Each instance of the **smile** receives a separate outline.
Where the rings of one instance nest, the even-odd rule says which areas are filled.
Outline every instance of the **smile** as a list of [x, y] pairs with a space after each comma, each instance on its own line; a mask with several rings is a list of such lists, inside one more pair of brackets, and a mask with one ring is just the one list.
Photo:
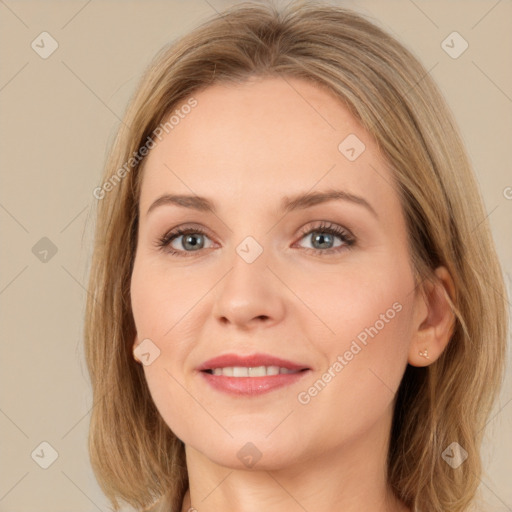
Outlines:
[[230, 367], [217, 368], [206, 370], [210, 374], [219, 376], [222, 375], [229, 377], [259, 377], [272, 376], [282, 374], [298, 373], [303, 370], [292, 370], [287, 368], [275, 366], [267, 366], [247, 367], [236, 366]]

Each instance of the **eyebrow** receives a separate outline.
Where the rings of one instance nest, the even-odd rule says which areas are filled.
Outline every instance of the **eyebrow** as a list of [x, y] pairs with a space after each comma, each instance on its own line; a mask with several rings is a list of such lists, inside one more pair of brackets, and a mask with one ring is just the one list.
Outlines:
[[[343, 190], [330, 189], [325, 191], [317, 192], [309, 192], [301, 193], [291, 197], [285, 196], [282, 200], [281, 207], [282, 213], [287, 213], [296, 210], [306, 209], [322, 203], [334, 200], [340, 200], [350, 202], [365, 207], [374, 217], [378, 218], [376, 211], [366, 199]], [[216, 209], [214, 203], [207, 198], [195, 195], [182, 195], [164, 194], [153, 202], [147, 211], [146, 216], [156, 208], [163, 205], [173, 205], [205, 212], [215, 213]]]

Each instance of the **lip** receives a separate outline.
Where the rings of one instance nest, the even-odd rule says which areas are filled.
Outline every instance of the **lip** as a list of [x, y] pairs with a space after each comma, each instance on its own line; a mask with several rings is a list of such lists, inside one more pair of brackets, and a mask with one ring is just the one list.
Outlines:
[[308, 365], [297, 363], [287, 360], [266, 354], [257, 353], [250, 355], [226, 354], [215, 357], [206, 361], [199, 366], [197, 370], [202, 371], [216, 368], [229, 367], [233, 367], [237, 366], [242, 367], [275, 366], [282, 367], [291, 370], [296, 370], [309, 369]]
[[[266, 354], [238, 355], [236, 354], [226, 354], [208, 360], [201, 364], [197, 369], [206, 382], [216, 390], [233, 395], [254, 396], [260, 395], [295, 383], [303, 378], [312, 371], [307, 365], [301, 364]], [[283, 374], [255, 377], [232, 377], [221, 375], [214, 375], [204, 371], [215, 368], [230, 367], [234, 366], [245, 367], [272, 366], [277, 366], [291, 370], [297, 370], [298, 373]]]

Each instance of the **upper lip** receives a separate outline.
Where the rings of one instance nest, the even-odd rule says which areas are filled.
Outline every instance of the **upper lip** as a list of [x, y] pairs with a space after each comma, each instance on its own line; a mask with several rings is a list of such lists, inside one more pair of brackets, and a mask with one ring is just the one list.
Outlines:
[[208, 360], [201, 364], [197, 369], [200, 371], [209, 370], [217, 368], [236, 367], [248, 367], [271, 366], [277, 366], [281, 368], [285, 368], [291, 370], [295, 370], [310, 369], [307, 365], [297, 363], [267, 354], [259, 353], [249, 355], [227, 354], [221, 355]]

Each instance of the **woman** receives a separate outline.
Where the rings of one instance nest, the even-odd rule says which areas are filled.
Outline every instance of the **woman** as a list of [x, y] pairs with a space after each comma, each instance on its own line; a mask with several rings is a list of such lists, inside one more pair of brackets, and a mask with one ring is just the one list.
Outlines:
[[281, 12], [262, 4], [242, 3], [212, 19], [157, 55], [132, 99], [107, 162], [103, 182], [93, 193], [98, 200], [97, 229], [85, 326], [86, 353], [94, 394], [89, 443], [92, 464], [102, 488], [118, 511], [120, 499], [141, 510], [286, 510], [463, 511], [474, 503], [481, 470], [479, 451], [484, 428], [502, 379], [507, 325], [503, 280], [480, 195], [458, 132], [438, 89], [420, 63], [394, 39], [356, 13], [322, 3], [292, 4]]

